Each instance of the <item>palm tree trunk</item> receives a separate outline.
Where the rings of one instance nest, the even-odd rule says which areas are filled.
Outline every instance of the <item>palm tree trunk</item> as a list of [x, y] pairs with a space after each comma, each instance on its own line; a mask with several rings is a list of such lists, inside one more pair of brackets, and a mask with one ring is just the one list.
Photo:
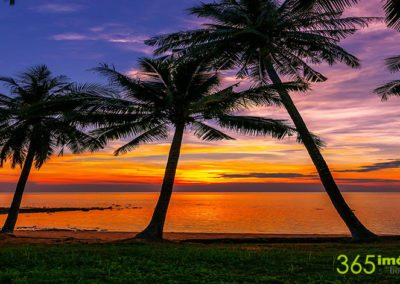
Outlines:
[[179, 159], [185, 125], [184, 124], [180, 124], [175, 126], [176, 127], [170, 150], [167, 164], [163, 181], [159, 198], [150, 223], [146, 228], [146, 229], [137, 235], [136, 238], [145, 239], [162, 239], [163, 235], [163, 230], [168, 208], [173, 190], [174, 182]]
[[[279, 93], [283, 103], [295, 125], [304, 144], [319, 174], [320, 179], [334, 206], [352, 234], [353, 240], [357, 241], [377, 239], [377, 236], [370, 231], [362, 224], [348, 205], [342, 195], [335, 181], [327, 164], [308, 129], [301, 115], [295, 105], [288, 92], [286, 91], [280, 91]], [[276, 71], [270, 62], [267, 66], [267, 73], [274, 84], [280, 84], [282, 83]]]
[[14, 195], [10, 209], [7, 218], [3, 227], [1, 231], [2, 234], [12, 234], [14, 231], [18, 216], [23, 195], [25, 188], [32, 166], [34, 160], [35, 152], [32, 142], [29, 147], [27, 155], [24, 164]]

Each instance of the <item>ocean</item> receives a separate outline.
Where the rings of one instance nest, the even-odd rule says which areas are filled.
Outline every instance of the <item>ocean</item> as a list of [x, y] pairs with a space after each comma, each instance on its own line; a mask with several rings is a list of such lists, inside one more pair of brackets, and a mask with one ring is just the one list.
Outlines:
[[[337, 214], [325, 193], [183, 193], [179, 192], [173, 194], [166, 223], [165, 232], [238, 233], [299, 234], [348, 234], [347, 229]], [[40, 229], [62, 229], [136, 232], [142, 230], [149, 221], [158, 196], [158, 193], [29, 193], [24, 196], [23, 207], [36, 208], [67, 208], [112, 207], [112, 210], [104, 210], [44, 213], [32, 213], [20, 214], [17, 225], [19, 229], [35, 230]], [[400, 234], [400, 193], [345, 193], [344, 196], [356, 214], [367, 227], [379, 234]], [[8, 207], [12, 194], [1, 193], [0, 198], [0, 207]], [[4, 221], [6, 215], [0, 215], [0, 222]]]

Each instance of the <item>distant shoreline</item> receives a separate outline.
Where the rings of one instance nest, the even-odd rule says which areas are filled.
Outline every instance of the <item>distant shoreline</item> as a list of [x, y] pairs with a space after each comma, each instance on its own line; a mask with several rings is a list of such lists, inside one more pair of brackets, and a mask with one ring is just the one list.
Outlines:
[[[281, 183], [277, 182], [267, 183], [247, 183], [224, 183], [202, 184], [176, 184], [174, 187], [174, 192], [262, 192], [326, 192], [320, 183]], [[88, 184], [52, 184], [28, 183], [26, 190], [27, 193], [42, 192], [92, 192], [96, 193], [103, 192], [160, 192], [160, 183], [110, 183]], [[368, 184], [339, 184], [341, 191], [346, 192], [400, 192], [400, 180], [397, 182], [387, 182], [384, 184], [366, 185]], [[8, 182], [0, 184], [0, 192], [14, 192], [16, 183]]]
[[[301, 191], [297, 190], [274, 190], [254, 191], [256, 190], [248, 191], [229, 191], [207, 190], [174, 190], [175, 193], [327, 193], [322, 190], [305, 190]], [[101, 190], [86, 190], [82, 191], [78, 190], [29, 190], [25, 193], [29, 194], [44, 193], [159, 193], [159, 190], [145, 190], [141, 191], [131, 190], [117, 190], [113, 191]], [[399, 189], [391, 190], [340, 190], [344, 193], [400, 193], [400, 187]], [[0, 194], [10, 194], [15, 192], [11, 190], [4, 191], [0, 190]]]

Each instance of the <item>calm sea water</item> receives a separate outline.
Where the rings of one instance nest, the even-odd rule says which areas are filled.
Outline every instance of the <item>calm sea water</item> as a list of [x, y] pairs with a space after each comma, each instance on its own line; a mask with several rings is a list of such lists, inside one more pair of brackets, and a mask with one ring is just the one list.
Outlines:
[[[348, 232], [324, 193], [174, 193], [166, 223], [166, 232], [260, 233], [299, 234], [340, 234]], [[48, 228], [71, 229], [83, 229], [117, 231], [139, 231], [145, 227], [150, 218], [158, 196], [156, 193], [36, 193], [24, 195], [23, 207], [103, 207], [114, 206], [113, 210], [83, 212], [71, 212], [28, 214], [21, 214], [17, 226], [21, 228], [39, 229]], [[371, 229], [380, 234], [400, 234], [400, 193], [346, 193], [345, 197], [360, 219]], [[7, 207], [11, 199], [11, 194], [0, 194], [0, 207]], [[0, 215], [0, 222], [4, 221], [6, 215]]]

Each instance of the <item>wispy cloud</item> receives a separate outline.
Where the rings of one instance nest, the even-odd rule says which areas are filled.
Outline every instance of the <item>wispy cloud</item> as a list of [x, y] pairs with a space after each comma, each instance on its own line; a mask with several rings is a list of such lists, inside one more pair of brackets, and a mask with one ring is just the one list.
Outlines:
[[141, 71], [141, 70], [137, 68], [133, 68], [124, 73], [130, 77], [137, 80], [146, 80], [150, 79], [150, 77]]
[[116, 44], [121, 48], [125, 50], [137, 52], [147, 54], [152, 54], [153, 48], [148, 46], [144, 44], [144, 40], [148, 38], [148, 35], [143, 35], [135, 34], [117, 24], [111, 25], [107, 25], [93, 27], [83, 32], [69, 32], [57, 34], [50, 36], [50, 40], [61, 41], [101, 41]]
[[[224, 174], [220, 175], [220, 178], [235, 179], [295, 179], [299, 182], [299, 179], [308, 180], [313, 180], [318, 181], [319, 179], [318, 175], [314, 174], [309, 175], [305, 174], [293, 173], [249, 173], [247, 174]], [[354, 184], [375, 183], [400, 183], [400, 180], [393, 179], [373, 178], [336, 178], [336, 181], [340, 184]]]
[[393, 160], [386, 162], [376, 163], [371, 165], [363, 166], [358, 169], [340, 170], [335, 172], [371, 172], [380, 170], [389, 169], [400, 168], [400, 160]]
[[63, 4], [49, 3], [47, 4], [40, 5], [38, 6], [33, 8], [34, 11], [45, 13], [69, 13], [78, 11], [83, 9], [84, 7], [85, 6], [74, 4]]
[[51, 37], [52, 40], [61, 41], [77, 41], [90, 40], [92, 39], [87, 36], [82, 34], [76, 33], [65, 33], [61, 34], [57, 34], [52, 36]]
[[358, 184], [367, 183], [400, 183], [400, 180], [390, 179], [383, 179], [375, 178], [377, 179], [369, 178], [337, 178], [336, 180], [340, 183]]
[[67, 33], [57, 34], [50, 37], [52, 40], [65, 41], [78, 41], [93, 40], [104, 41], [114, 43], [125, 43], [142, 44], [146, 37], [138, 35], [119, 34], [97, 33], [93, 34], [83, 33], [76, 33], [70, 32], [72, 33]]

